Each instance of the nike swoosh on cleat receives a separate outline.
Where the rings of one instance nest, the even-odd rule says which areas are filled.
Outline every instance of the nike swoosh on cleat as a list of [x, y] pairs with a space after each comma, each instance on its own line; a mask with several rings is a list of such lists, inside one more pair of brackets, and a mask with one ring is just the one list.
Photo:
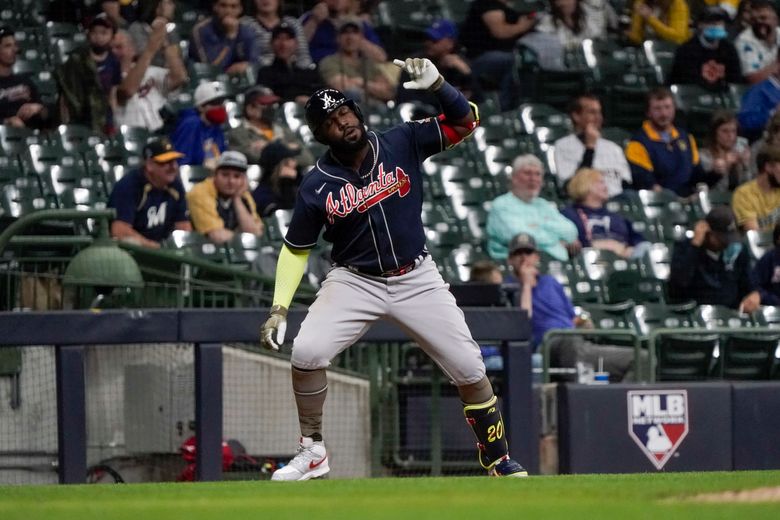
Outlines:
[[326, 185], [326, 183], [322, 183], [324, 184], [319, 188], [315, 190], [316, 195], [317, 194], [320, 194], [323, 189]]
[[313, 462], [315, 461], [311, 461], [309, 465], [309, 469], [314, 469], [323, 463], [327, 458], [327, 456], [325, 456], [325, 457], [316, 463]]

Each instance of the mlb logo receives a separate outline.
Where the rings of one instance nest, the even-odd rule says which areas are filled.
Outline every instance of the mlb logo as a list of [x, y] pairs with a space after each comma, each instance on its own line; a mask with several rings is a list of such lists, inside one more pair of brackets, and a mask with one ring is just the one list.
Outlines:
[[687, 390], [663, 390], [649, 391], [627, 391], [628, 417], [628, 433], [658, 470], [662, 469], [667, 462], [675, 452], [687, 434], [689, 429]]

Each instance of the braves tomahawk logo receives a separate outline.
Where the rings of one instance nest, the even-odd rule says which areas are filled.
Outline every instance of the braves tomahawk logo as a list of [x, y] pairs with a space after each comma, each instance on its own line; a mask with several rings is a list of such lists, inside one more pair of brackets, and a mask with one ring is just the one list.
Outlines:
[[328, 111], [335, 105], [337, 104], [339, 100], [337, 100], [329, 95], [327, 92], [323, 92], [320, 98], [321, 102], [322, 100], [324, 110]]
[[338, 198], [334, 197], [333, 192], [328, 193], [326, 200], [326, 213], [329, 223], [333, 225], [335, 217], [345, 217], [356, 210], [360, 213], [364, 213], [371, 207], [396, 193], [401, 197], [406, 196], [412, 187], [408, 176], [400, 166], [388, 172], [384, 172], [384, 165], [380, 163], [376, 180], [372, 180], [368, 185], [359, 188], [350, 183], [343, 186], [338, 193]]
[[649, 390], [647, 391], [628, 391], [627, 395], [628, 415], [628, 433], [658, 470], [662, 469], [678, 448], [689, 431], [687, 390]]

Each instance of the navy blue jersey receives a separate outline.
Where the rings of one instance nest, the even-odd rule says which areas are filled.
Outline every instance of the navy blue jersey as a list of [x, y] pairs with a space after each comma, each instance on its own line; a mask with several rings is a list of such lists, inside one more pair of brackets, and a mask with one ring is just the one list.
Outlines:
[[114, 187], [109, 197], [108, 206], [116, 209], [116, 219], [128, 223], [145, 238], [159, 242], [168, 237], [174, 229], [177, 222], [188, 221], [189, 217], [183, 184], [179, 177], [165, 190], [160, 190], [152, 187], [141, 170], [133, 170], [119, 180]]
[[296, 249], [309, 249], [315, 246], [323, 226], [325, 240], [333, 243], [332, 260], [337, 264], [377, 273], [395, 270], [414, 261], [425, 249], [425, 236], [421, 218], [423, 191], [421, 163], [428, 157], [444, 150], [444, 138], [438, 120], [433, 118], [401, 124], [381, 134], [368, 131], [369, 152], [357, 172], [340, 164], [328, 151], [320, 157], [310, 172], [303, 177], [285, 242], [290, 247]]

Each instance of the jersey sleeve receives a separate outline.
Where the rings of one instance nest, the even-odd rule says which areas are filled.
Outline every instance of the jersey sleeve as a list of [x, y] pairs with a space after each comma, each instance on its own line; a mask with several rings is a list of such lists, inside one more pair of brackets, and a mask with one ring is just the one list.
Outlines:
[[421, 162], [431, 156], [441, 152], [445, 149], [445, 141], [440, 122], [437, 118], [429, 118], [422, 120], [409, 122], [403, 128], [408, 129], [410, 138], [413, 140], [420, 158]]
[[291, 221], [284, 239], [285, 244], [292, 249], [310, 249], [316, 246], [320, 232], [325, 222], [324, 213], [317, 204], [315, 192], [310, 181], [313, 176], [311, 171], [300, 187], [293, 211]]

